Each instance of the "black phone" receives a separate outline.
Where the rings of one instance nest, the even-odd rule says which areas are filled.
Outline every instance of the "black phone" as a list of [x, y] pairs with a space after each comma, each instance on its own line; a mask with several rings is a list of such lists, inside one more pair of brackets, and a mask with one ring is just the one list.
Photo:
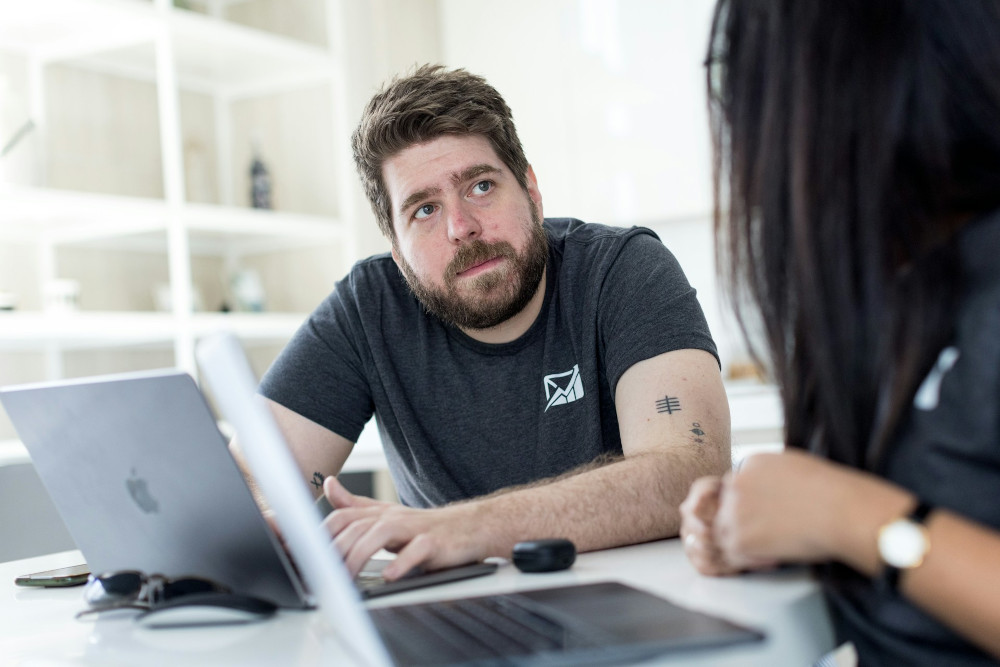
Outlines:
[[38, 587], [64, 587], [81, 585], [87, 582], [90, 572], [89, 567], [86, 563], [72, 566], [33, 573], [19, 576], [15, 578], [15, 584], [19, 586]]

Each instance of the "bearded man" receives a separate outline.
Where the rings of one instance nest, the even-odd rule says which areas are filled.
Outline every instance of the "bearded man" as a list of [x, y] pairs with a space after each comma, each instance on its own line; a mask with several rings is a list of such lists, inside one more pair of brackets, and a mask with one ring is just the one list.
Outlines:
[[[716, 349], [696, 297], [674, 257], [650, 230], [588, 224], [572, 219], [543, 219], [541, 194], [504, 100], [484, 79], [464, 71], [426, 65], [390, 82], [369, 102], [353, 138], [354, 157], [363, 185], [391, 251], [359, 262], [308, 319], [265, 375], [261, 387], [306, 479], [326, 478], [322, 492], [336, 509], [325, 521], [351, 572], [357, 573], [373, 553], [385, 547], [399, 555], [382, 573], [391, 581], [418, 565], [432, 569], [511, 554], [514, 543], [535, 538], [568, 537], [583, 551], [676, 536], [679, 524], [678, 508], [694, 478], [723, 472], [730, 467], [729, 415]], [[335, 480], [361, 431], [374, 413], [401, 505], [351, 495]]]

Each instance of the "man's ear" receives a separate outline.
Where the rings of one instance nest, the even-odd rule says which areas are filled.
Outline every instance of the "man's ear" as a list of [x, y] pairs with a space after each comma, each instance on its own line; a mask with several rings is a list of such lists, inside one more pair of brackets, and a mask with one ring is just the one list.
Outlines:
[[544, 219], [544, 216], [542, 204], [542, 196], [537, 183], [537, 179], [531, 165], [529, 165], [526, 174], [526, 183], [529, 196], [532, 200], [537, 208], [538, 214], [541, 219]]

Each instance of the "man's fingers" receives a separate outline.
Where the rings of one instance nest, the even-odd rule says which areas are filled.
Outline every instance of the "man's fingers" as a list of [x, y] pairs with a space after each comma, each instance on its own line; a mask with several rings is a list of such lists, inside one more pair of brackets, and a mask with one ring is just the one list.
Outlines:
[[[405, 546], [414, 539], [413, 529], [407, 522], [398, 520], [394, 521], [383, 516], [376, 519], [366, 520], [363, 525], [364, 530], [352, 534], [353, 541], [346, 555], [346, 563], [353, 574], [359, 572], [373, 555], [382, 549], [395, 550]], [[408, 569], [401, 572], [400, 576], [405, 573]], [[383, 570], [383, 576], [389, 577]]]
[[336, 509], [348, 507], [361, 507], [382, 504], [375, 500], [362, 496], [358, 496], [351, 493], [333, 476], [328, 476], [324, 482], [323, 487], [324, 494], [332, 506]]
[[352, 524], [358, 521], [370, 519], [377, 519], [384, 515], [385, 511], [384, 508], [376, 506], [368, 506], [364, 507], [358, 507], [338, 509], [329, 514], [323, 521], [323, 525], [334, 538]]
[[363, 553], [364, 549], [361, 543], [376, 522], [376, 518], [368, 517], [352, 522], [336, 535], [334, 544], [344, 561], [345, 565], [353, 577], [362, 569], [374, 551], [367, 554]]
[[435, 552], [433, 541], [425, 534], [420, 534], [408, 543], [398, 554], [395, 560], [383, 569], [383, 575], [387, 580], [391, 581], [403, 576], [415, 567], [425, 564], [431, 559]]

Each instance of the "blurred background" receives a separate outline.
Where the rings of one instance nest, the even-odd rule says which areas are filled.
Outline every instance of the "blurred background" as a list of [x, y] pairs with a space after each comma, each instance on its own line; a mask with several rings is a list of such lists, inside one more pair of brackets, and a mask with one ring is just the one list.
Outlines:
[[[540, 184], [546, 216], [652, 228], [676, 255], [699, 295], [719, 347], [731, 402], [736, 456], [780, 442], [781, 419], [773, 389], [757, 380], [717, 292], [711, 236], [711, 163], [703, 67], [713, 2], [703, 0], [172, 0], [0, 0], [0, 385], [176, 366], [197, 375], [192, 348], [199, 337], [223, 328], [238, 332], [260, 374], [315, 305], [356, 260], [389, 248], [379, 233], [350, 160], [349, 139], [364, 104], [385, 80], [418, 64], [436, 62], [482, 74], [505, 96]], [[0, 561], [22, 556], [29, 532], [42, 533], [46, 499], [9, 419], [0, 412], [0, 544], [25, 544], [15, 555], [0, 553]], [[348, 465], [370, 494], [392, 497], [375, 431], [367, 429]], [[5, 530], [25, 539], [4, 540]]]

